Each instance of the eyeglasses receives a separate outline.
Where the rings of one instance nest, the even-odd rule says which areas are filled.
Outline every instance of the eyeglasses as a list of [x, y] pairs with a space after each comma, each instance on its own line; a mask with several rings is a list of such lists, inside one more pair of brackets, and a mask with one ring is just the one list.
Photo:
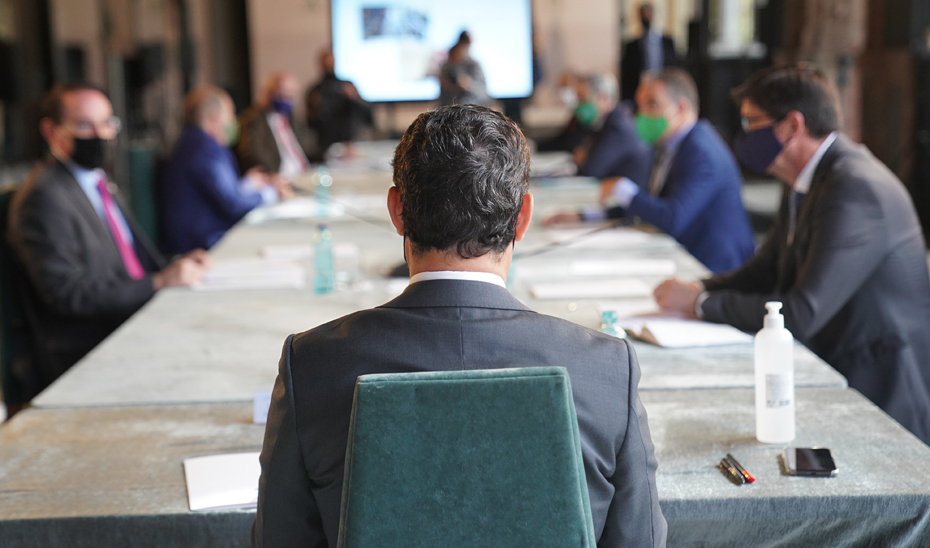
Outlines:
[[113, 116], [101, 123], [96, 123], [90, 120], [77, 120], [69, 124], [76, 137], [83, 138], [87, 138], [96, 135], [105, 138], [113, 138], [118, 134], [122, 126], [121, 121], [117, 116]]
[[767, 115], [758, 115], [747, 117], [744, 116], [740, 118], [741, 126], [744, 132], [749, 132], [754, 130], [750, 128], [761, 129], [765, 127], [774, 126], [782, 122], [787, 116], [778, 119], [774, 119]]

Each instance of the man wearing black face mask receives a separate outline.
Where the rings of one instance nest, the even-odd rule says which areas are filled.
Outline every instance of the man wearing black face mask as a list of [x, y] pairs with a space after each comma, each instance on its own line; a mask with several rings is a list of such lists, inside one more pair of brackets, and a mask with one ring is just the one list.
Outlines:
[[855, 144], [839, 132], [838, 98], [833, 84], [820, 71], [805, 64], [764, 70], [735, 91], [746, 133], [736, 145], [737, 156], [747, 167], [774, 175], [786, 182], [781, 209], [763, 247], [744, 268], [696, 283], [670, 280], [657, 287], [655, 297], [663, 308], [695, 314], [711, 321], [730, 324], [750, 333], [762, 328], [765, 301], [783, 301], [786, 328], [799, 340], [847, 377], [849, 383], [925, 442], [930, 442], [930, 286], [923, 235], [912, 203], [902, 183], [863, 146]]
[[281, 176], [292, 183], [310, 168], [306, 154], [298, 140], [293, 129], [293, 110], [298, 91], [298, 83], [292, 75], [280, 71], [268, 77], [257, 102], [239, 116], [241, 132], [236, 150], [240, 166], [244, 171], [256, 167], [261, 167], [269, 174]]
[[623, 50], [620, 69], [621, 79], [621, 100], [634, 100], [636, 92], [639, 86], [642, 73], [648, 71], [658, 71], [665, 67], [679, 65], [674, 43], [671, 37], [662, 35], [654, 28], [654, 9], [651, 4], [645, 3], [640, 5], [639, 11], [642, 33], [640, 37], [625, 44]]
[[103, 168], [109, 141], [115, 138], [120, 125], [105, 94], [91, 85], [77, 84], [53, 88], [43, 103], [44, 116], [39, 126], [51, 152], [16, 193], [10, 205], [8, 239], [13, 252], [24, 269], [28, 283], [23, 297], [33, 341], [33, 372], [24, 380], [34, 394], [48, 385], [108, 335], [162, 287], [195, 284], [209, 261], [202, 250], [193, 252], [164, 267], [164, 261], [136, 225], [128, 210], [122, 207]]

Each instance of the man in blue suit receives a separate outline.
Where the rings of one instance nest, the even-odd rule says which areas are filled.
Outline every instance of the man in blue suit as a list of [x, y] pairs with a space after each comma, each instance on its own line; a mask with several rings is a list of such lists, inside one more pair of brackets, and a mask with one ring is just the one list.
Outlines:
[[231, 98], [219, 88], [208, 86], [192, 91], [185, 100], [185, 130], [176, 145], [166, 166], [162, 183], [164, 222], [164, 248], [169, 254], [183, 253], [196, 248], [210, 248], [243, 216], [258, 205], [276, 202], [290, 190], [278, 177], [265, 174], [260, 168], [253, 169], [240, 179], [236, 159], [227, 146], [235, 141], [238, 129]]
[[644, 141], [654, 146], [649, 177], [645, 184], [628, 177], [607, 179], [602, 182], [601, 202], [606, 208], [596, 208], [571, 216], [560, 215], [550, 221], [591, 220], [626, 217], [638, 219], [655, 226], [672, 236], [709, 269], [716, 273], [731, 270], [743, 265], [754, 253], [754, 240], [741, 197], [741, 175], [732, 153], [709, 122], [697, 118], [698, 99], [696, 87], [691, 77], [681, 69], [669, 68], [654, 74], [646, 75], [636, 94], [638, 111], [635, 122], [636, 132]]

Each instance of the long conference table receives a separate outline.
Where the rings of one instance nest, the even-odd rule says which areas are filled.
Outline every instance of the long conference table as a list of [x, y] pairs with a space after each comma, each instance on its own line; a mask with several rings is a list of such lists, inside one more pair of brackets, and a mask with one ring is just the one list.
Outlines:
[[[254, 393], [272, 388], [284, 338], [357, 310], [382, 304], [403, 290], [406, 282], [383, 275], [402, 260], [402, 239], [394, 233], [383, 205], [391, 174], [377, 160], [335, 167], [327, 206], [305, 198], [252, 212], [210, 252], [217, 265], [253, 266], [274, 251], [309, 249], [320, 221], [330, 226], [337, 249], [347, 250], [353, 276], [327, 295], [315, 295], [311, 278], [305, 288], [264, 289], [164, 290], [0, 430], [0, 546], [159, 546], [247, 546], [254, 510], [189, 511], [182, 462], [189, 457], [260, 450], [265, 426], [252, 423]], [[782, 448], [755, 441], [752, 344], [670, 349], [636, 341], [634, 345], [642, 368], [640, 388], [659, 462], [657, 480], [661, 505], [669, 523], [669, 546], [930, 546], [930, 449], [847, 385], [843, 377], [801, 345], [796, 346], [797, 436], [792, 445], [831, 447], [840, 472], [835, 478], [802, 478], [783, 475], [777, 457]], [[650, 306], [646, 297], [537, 299], [534, 285], [544, 282], [599, 283], [616, 277], [587, 275], [572, 266], [607, 261], [672, 263], [677, 276], [700, 277], [707, 271], [668, 236], [623, 227], [577, 236], [564, 246], [551, 243], [574, 234], [544, 230], [537, 222], [518, 247], [509, 285], [515, 296], [535, 310], [597, 329], [606, 300], [623, 311]], [[557, 209], [591, 203], [598, 190], [589, 180], [544, 178], [533, 183], [538, 219]], [[758, 478], [753, 485], [734, 486], [715, 466], [728, 451]], [[616, 278], [618, 285], [634, 278], [651, 288], [664, 278], [654, 271]], [[369, 157], [384, 156], [390, 146], [375, 143]], [[302, 255], [294, 260], [313, 275], [311, 261]]]

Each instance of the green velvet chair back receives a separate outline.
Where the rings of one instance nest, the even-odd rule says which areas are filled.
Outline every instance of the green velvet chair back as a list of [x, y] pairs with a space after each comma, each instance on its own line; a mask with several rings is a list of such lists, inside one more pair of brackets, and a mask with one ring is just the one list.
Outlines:
[[564, 367], [543, 367], [537, 368], [371, 375], [360, 376], [356, 385], [346, 458], [338, 548], [482, 547], [593, 548], [596, 544], [570, 381]]

